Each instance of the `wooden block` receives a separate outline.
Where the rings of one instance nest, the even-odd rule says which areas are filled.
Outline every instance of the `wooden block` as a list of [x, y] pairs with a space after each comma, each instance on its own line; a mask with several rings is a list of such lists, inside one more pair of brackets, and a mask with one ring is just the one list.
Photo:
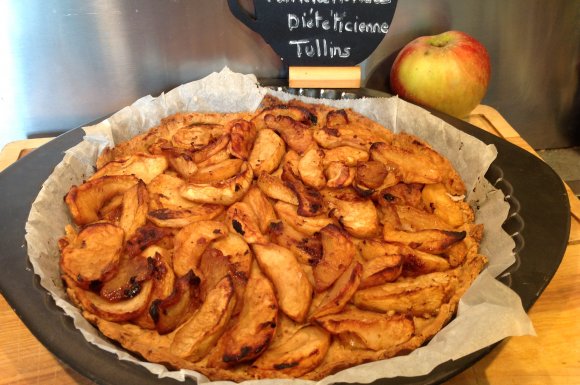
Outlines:
[[361, 82], [361, 70], [359, 66], [341, 67], [301, 67], [291, 66], [289, 69], [289, 86], [292, 88], [360, 88]]

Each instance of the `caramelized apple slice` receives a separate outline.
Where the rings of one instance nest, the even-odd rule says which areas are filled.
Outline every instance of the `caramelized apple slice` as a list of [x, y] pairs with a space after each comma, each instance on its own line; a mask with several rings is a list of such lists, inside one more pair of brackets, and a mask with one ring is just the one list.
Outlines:
[[97, 281], [105, 281], [111, 277], [117, 270], [123, 247], [124, 237], [124, 233], [121, 228], [109, 223], [99, 222], [94, 224], [88, 225], [81, 230], [72, 242], [62, 249], [60, 264], [62, 271], [74, 280], [77, 286], [87, 289], [92, 282]]
[[308, 125], [295, 120], [288, 116], [282, 115], [275, 116], [270, 114], [264, 116], [264, 121], [268, 128], [272, 129], [279, 133], [288, 147], [292, 149], [301, 155], [303, 155], [307, 150], [316, 146], [312, 132]]
[[252, 183], [253, 177], [253, 171], [246, 161], [242, 166], [239, 173], [225, 180], [208, 183], [186, 183], [180, 190], [181, 195], [186, 199], [199, 203], [209, 203], [225, 205], [230, 205], [241, 199], [249, 189]]
[[203, 252], [200, 258], [199, 270], [201, 281], [201, 288], [202, 298], [205, 298], [210, 291], [225, 277], [234, 273], [234, 271], [227, 256], [224, 255], [221, 251], [210, 246]]
[[163, 155], [154, 155], [139, 153], [120, 159], [109, 162], [95, 173], [89, 180], [94, 180], [104, 176], [132, 175], [146, 183], [148, 183], [158, 175], [163, 173], [168, 167], [168, 163], [166, 159]]
[[329, 334], [323, 329], [317, 326], [307, 326], [300, 329], [294, 334], [288, 338], [274, 346], [272, 346], [265, 352], [253, 363], [251, 367], [264, 371], [270, 372], [270, 377], [275, 377], [278, 372], [293, 377], [299, 377], [307, 373], [318, 366], [324, 358], [330, 346], [331, 339]]
[[298, 322], [302, 322], [305, 318], [309, 309], [312, 295], [312, 287], [302, 268], [293, 253], [287, 249], [272, 243], [265, 244], [253, 244], [252, 248], [256, 256], [256, 258], [263, 272], [273, 283], [276, 290], [279, 305], [281, 310], [292, 319]]
[[416, 277], [412, 280], [401, 280], [394, 282], [359, 290], [355, 294], [353, 298], [354, 304], [358, 307], [364, 309], [386, 313], [391, 311], [404, 314], [410, 313], [419, 316], [436, 313], [442, 304], [449, 299], [449, 295], [457, 284], [457, 280], [452, 273], [444, 272], [436, 272]]
[[451, 266], [447, 259], [442, 257], [417, 250], [414, 250], [411, 254], [405, 257], [403, 268], [403, 274], [406, 276], [414, 276], [426, 274], [439, 271], [447, 271]]
[[365, 187], [369, 189], [376, 189], [382, 186], [385, 179], [387, 177], [388, 171], [387, 167], [383, 163], [376, 161], [366, 161], [357, 163], [356, 168], [356, 172], [355, 183], [356, 185]]
[[268, 115], [279, 116], [287, 116], [298, 122], [309, 125], [316, 121], [316, 117], [306, 108], [300, 106], [285, 104], [280, 104], [278, 100], [274, 105], [268, 106], [262, 109], [252, 120], [260, 130], [266, 129], [265, 117]]
[[236, 202], [227, 209], [226, 214], [226, 222], [231, 232], [235, 232], [241, 235], [247, 243], [264, 243], [268, 241], [267, 237], [261, 232], [258, 219], [251, 207], [247, 203], [241, 202]]
[[124, 322], [136, 318], [146, 310], [148, 305], [154, 282], [150, 279], [143, 282], [133, 289], [133, 297], [126, 300], [115, 302], [110, 302], [96, 294], [90, 291], [79, 288], [74, 288], [69, 285], [69, 289], [73, 291], [73, 295], [81, 305], [83, 309], [100, 317], [106, 320], [116, 322]]
[[325, 215], [321, 215], [310, 217], [300, 216], [297, 211], [298, 207], [279, 200], [274, 206], [276, 212], [281, 219], [298, 231], [306, 235], [312, 235], [317, 232], [318, 232], [324, 227], [334, 222], [334, 220]]
[[367, 151], [353, 147], [347, 146], [342, 146], [324, 150], [323, 166], [326, 168], [333, 162], [341, 163], [349, 167], [354, 167], [360, 162], [364, 162], [369, 160], [369, 154]]
[[214, 361], [216, 365], [227, 366], [249, 361], [263, 353], [268, 347], [275, 333], [278, 315], [278, 305], [273, 286], [270, 282], [260, 271], [256, 266], [252, 271], [243, 298], [242, 310], [232, 327], [226, 331], [218, 342], [216, 349], [211, 355], [210, 361]]
[[149, 247], [158, 243], [172, 234], [171, 230], [160, 228], [149, 224], [142, 227], [138, 228], [133, 236], [127, 240], [125, 247], [125, 252], [130, 256], [134, 256], [139, 254]]
[[141, 255], [141, 259], [146, 259], [152, 266], [152, 271], [153, 289], [147, 309], [149, 310], [144, 312], [139, 316], [131, 321], [144, 329], [156, 329], [155, 321], [152, 317], [150, 312], [152, 304], [156, 301], [164, 300], [171, 295], [174, 289], [175, 283], [175, 275], [171, 266], [171, 256], [167, 249], [157, 246], [150, 246]]
[[221, 162], [197, 170], [195, 174], [188, 178], [188, 181], [192, 183], [209, 183], [221, 181], [232, 177], [240, 171], [241, 167], [244, 162], [240, 159], [228, 159]]
[[362, 198], [352, 189], [332, 190], [326, 189], [321, 192], [334, 215], [344, 227], [347, 232], [356, 237], [363, 238], [368, 238], [379, 234], [380, 230], [377, 210], [371, 200]]
[[[469, 207], [462, 209], [462, 205], [465, 205], [460, 196], [461, 201], [454, 201], [447, 191], [443, 184], [432, 184], [430, 185], [425, 185], [422, 191], [422, 199], [426, 206], [432, 209], [434, 214], [452, 227], [459, 227], [473, 218], [473, 213]], [[464, 211], [466, 211], [466, 215], [464, 215]]]
[[260, 230], [264, 235], [267, 231], [270, 223], [271, 222], [276, 220], [276, 214], [272, 205], [266, 196], [259, 188], [254, 186], [248, 192], [244, 197], [242, 201], [250, 206], [256, 217], [260, 219], [258, 224]]
[[364, 127], [347, 124], [341, 125], [338, 124], [332, 127], [324, 127], [314, 132], [314, 140], [322, 147], [328, 149], [344, 146], [354, 147], [361, 150], [368, 151], [372, 144], [379, 139], [372, 131]]
[[352, 297], [358, 288], [361, 280], [362, 270], [362, 266], [358, 261], [353, 261], [346, 271], [339, 277], [324, 297], [319, 305], [312, 314], [310, 318], [313, 319], [340, 312]]
[[230, 318], [231, 313], [235, 304], [234, 290], [232, 280], [230, 276], [225, 276], [208, 294], [204, 302], [196, 313], [177, 330], [173, 341], [170, 348], [171, 353], [181, 358], [187, 359], [192, 362], [196, 362], [204, 358], [222, 334]]
[[375, 351], [394, 347], [407, 341], [413, 336], [414, 330], [414, 324], [411, 318], [401, 315], [396, 315], [390, 316], [373, 312], [360, 310], [352, 305], [338, 314], [333, 314], [317, 319], [317, 322], [325, 329], [332, 334], [337, 336], [346, 345], [361, 349], [371, 349]]
[[318, 190], [322, 189], [326, 184], [326, 179], [324, 173], [323, 159], [325, 155], [322, 149], [317, 148], [309, 149], [300, 160], [298, 164], [298, 170], [300, 177], [305, 184]]
[[450, 246], [464, 239], [466, 235], [466, 231], [449, 231], [433, 229], [422, 230], [413, 232], [397, 230], [393, 230], [390, 226], [384, 225], [383, 238], [388, 242], [399, 243], [421, 251], [433, 254], [441, 254]]
[[230, 141], [230, 134], [225, 134], [213, 139], [205, 146], [195, 151], [189, 153], [190, 158], [196, 163], [198, 164], [207, 160], [221, 151], [225, 149]]
[[404, 245], [387, 242], [381, 239], [355, 239], [355, 243], [358, 251], [361, 257], [366, 260], [369, 260], [386, 255], [394, 255], [399, 254], [404, 257], [410, 255], [413, 251], [412, 249]]
[[131, 237], [139, 227], [140, 227], [146, 224], [149, 199], [148, 192], [144, 182], [140, 180], [136, 185], [132, 187], [123, 194], [122, 205], [122, 212], [119, 221], [119, 226], [124, 229], [126, 238]]
[[167, 174], [161, 174], [152, 180], [147, 186], [152, 201], [157, 202], [160, 208], [177, 209], [195, 207], [195, 203], [182, 197], [180, 193], [180, 189], [186, 183], [180, 178]]
[[385, 254], [366, 261], [363, 264], [363, 269], [360, 287], [361, 289], [386, 283], [395, 281], [401, 274], [403, 269], [403, 263], [404, 259], [402, 255], [398, 254]]
[[192, 270], [175, 281], [174, 287], [172, 293], [167, 297], [163, 299], [157, 299], [152, 302], [149, 308], [148, 313], [155, 323], [155, 327], [159, 334], [166, 334], [171, 332], [188, 319], [195, 310], [201, 305], [200, 286], [200, 278], [195, 275]]
[[411, 206], [396, 204], [392, 205], [396, 211], [396, 215], [399, 219], [401, 224], [401, 230], [414, 231], [430, 229], [447, 230], [452, 231], [453, 227], [448, 223], [436, 215], [420, 209]]
[[323, 208], [323, 201], [322, 196], [319, 191], [312, 187], [304, 185], [304, 184], [293, 171], [289, 163], [285, 163], [281, 178], [285, 183], [296, 195], [298, 199], [298, 206], [297, 213], [302, 216], [311, 217], [320, 214]]
[[231, 139], [228, 148], [229, 151], [233, 156], [242, 160], [248, 160], [256, 138], [258, 131], [253, 123], [242, 119], [237, 119], [228, 123], [227, 127], [230, 131]]
[[319, 233], [316, 233], [311, 236], [307, 236], [282, 221], [275, 222], [271, 222], [268, 230], [268, 234], [273, 242], [292, 251], [302, 264], [314, 266], [319, 263], [323, 252], [321, 238]]
[[354, 167], [348, 167], [345, 163], [341, 162], [330, 162], [325, 170], [325, 175], [327, 179], [327, 187], [332, 188], [343, 188], [351, 186], [354, 181], [356, 175], [356, 171]]
[[248, 162], [256, 175], [258, 175], [263, 172], [269, 174], [278, 167], [284, 155], [286, 147], [285, 142], [273, 130], [267, 129], [263, 129], [258, 132], [254, 145], [249, 157]]
[[196, 270], [198, 266], [201, 255], [211, 241], [225, 236], [228, 232], [226, 225], [217, 221], [199, 221], [182, 228], [174, 237], [174, 245], [173, 266], [175, 273], [179, 276], [183, 276], [190, 270]]
[[139, 179], [131, 175], [121, 175], [117, 176], [105, 176], [91, 180], [79, 186], [72, 186], [69, 192], [65, 197], [65, 201], [73, 218], [74, 222], [78, 225], [84, 225], [99, 220], [98, 213], [101, 207], [112, 198], [116, 195], [122, 194], [134, 185], [138, 183]]
[[278, 200], [294, 205], [298, 205], [298, 198], [291, 188], [286, 185], [279, 177], [275, 176], [263, 172], [258, 175], [257, 185], [260, 190], [267, 196], [273, 199]]
[[356, 251], [355, 247], [347, 233], [338, 226], [331, 224], [321, 229], [320, 233], [323, 253], [321, 259], [314, 267], [313, 271], [315, 282], [315, 288], [317, 292], [323, 291], [330, 287], [349, 266], [355, 257]]
[[99, 291], [99, 295], [110, 302], [116, 302], [126, 300], [132, 298], [141, 290], [141, 286], [144, 281], [151, 279], [154, 269], [154, 260], [151, 258], [147, 258], [140, 256], [136, 256], [132, 257], [124, 254], [121, 258], [116, 274], [109, 280], [103, 283]]
[[212, 243], [211, 247], [220, 251], [229, 260], [229, 267], [232, 272], [232, 277], [237, 299], [236, 306], [233, 312], [233, 316], [237, 314], [241, 311], [242, 304], [242, 299], [250, 273], [253, 260], [253, 256], [248, 244], [244, 241], [242, 237], [235, 233], [230, 233], [224, 237], [216, 240]]

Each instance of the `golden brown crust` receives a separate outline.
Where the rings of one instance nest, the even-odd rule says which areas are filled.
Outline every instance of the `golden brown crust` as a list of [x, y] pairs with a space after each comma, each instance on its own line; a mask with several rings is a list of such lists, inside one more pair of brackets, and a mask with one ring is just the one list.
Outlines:
[[428, 341], [453, 317], [460, 298], [484, 267], [487, 258], [477, 253], [484, 229], [475, 223], [472, 209], [457, 196], [464, 193], [463, 183], [448, 161], [421, 140], [407, 134], [397, 135], [354, 111], [294, 100], [286, 103], [268, 95], [254, 114], [181, 113], [163, 119], [157, 127], [103, 152], [97, 162], [97, 172], [85, 185], [73, 186], [65, 199], [75, 223], [85, 228], [67, 228], [67, 236], [60, 239], [61, 269], [70, 300], [83, 311], [83, 315], [106, 336], [149, 361], [200, 372], [212, 380], [238, 380], [299, 377], [316, 381], [342, 369], [411, 352]]

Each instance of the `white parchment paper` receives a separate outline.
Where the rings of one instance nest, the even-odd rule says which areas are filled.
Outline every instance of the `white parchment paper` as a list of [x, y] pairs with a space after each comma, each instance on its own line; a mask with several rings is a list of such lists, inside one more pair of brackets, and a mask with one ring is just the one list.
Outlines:
[[[351, 382], [368, 383], [380, 378], [425, 375], [442, 363], [462, 357], [510, 336], [535, 335], [534, 330], [517, 294], [494, 278], [514, 262], [514, 242], [501, 226], [507, 216], [509, 208], [501, 191], [495, 189], [482, 177], [497, 154], [495, 147], [484, 143], [458, 130], [424, 110], [394, 97], [347, 100], [327, 100], [323, 102], [337, 107], [352, 108], [396, 132], [408, 132], [423, 138], [452, 162], [464, 180], [468, 191], [467, 200], [477, 209], [476, 221], [485, 225], [485, 233], [480, 252], [489, 258], [489, 265], [466, 293], [459, 304], [458, 315], [426, 345], [407, 355], [357, 366], [327, 377], [317, 383]], [[286, 101], [296, 96], [259, 87], [255, 76], [234, 73], [225, 67], [221, 72], [212, 74], [203, 79], [182, 85], [158, 97], [145, 96], [97, 125], [84, 128], [86, 136], [80, 144], [66, 151], [64, 158], [44, 184], [31, 209], [26, 227], [26, 238], [29, 256], [35, 272], [40, 277], [41, 285], [48, 290], [65, 313], [74, 319], [74, 323], [88, 341], [127, 360], [143, 366], [160, 377], [171, 377], [182, 381], [187, 376], [195, 378], [201, 383], [209, 382], [205, 376], [189, 370], [171, 371], [161, 365], [143, 362], [108, 342], [80, 313], [67, 299], [59, 274], [57, 241], [64, 233], [64, 226], [72, 222], [62, 198], [73, 184], [79, 184], [91, 174], [98, 155], [103, 148], [128, 139], [157, 125], [163, 117], [183, 111], [214, 112], [254, 111], [265, 95], [271, 93]], [[268, 380], [267, 383], [314, 383], [301, 380]], [[302, 97], [307, 102], [320, 102], [320, 100]], [[244, 384], [266, 383], [255, 379]], [[221, 380], [215, 384], [232, 384]]]

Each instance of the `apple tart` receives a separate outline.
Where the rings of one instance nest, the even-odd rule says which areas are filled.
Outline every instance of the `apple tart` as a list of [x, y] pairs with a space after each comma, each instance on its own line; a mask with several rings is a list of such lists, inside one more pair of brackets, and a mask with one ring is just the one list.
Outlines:
[[268, 95], [256, 112], [223, 114], [211, 113], [180, 113], [166, 118], [149, 131], [106, 150], [98, 157], [95, 173], [82, 184], [71, 188], [65, 198], [73, 222], [59, 241], [61, 274], [70, 299], [101, 333], [146, 360], [175, 368], [196, 370], [212, 380], [242, 380], [268, 378], [319, 379], [351, 366], [408, 353], [432, 338], [454, 315], [458, 301], [485, 265], [487, 258], [477, 253], [484, 229], [474, 222], [474, 212], [464, 200], [465, 185], [448, 160], [415, 135], [396, 134], [352, 110], [293, 100], [286, 103]]

